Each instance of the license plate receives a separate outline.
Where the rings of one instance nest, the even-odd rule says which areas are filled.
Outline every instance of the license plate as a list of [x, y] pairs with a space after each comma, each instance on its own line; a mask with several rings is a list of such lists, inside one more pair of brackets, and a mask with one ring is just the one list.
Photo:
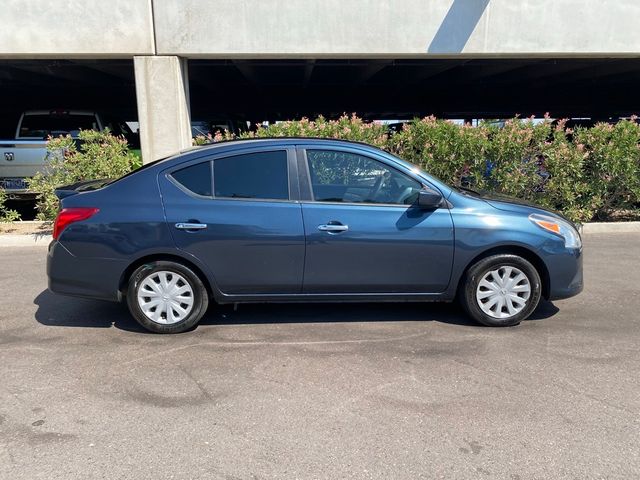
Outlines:
[[25, 190], [28, 186], [26, 180], [22, 179], [0, 179], [0, 188], [7, 190]]

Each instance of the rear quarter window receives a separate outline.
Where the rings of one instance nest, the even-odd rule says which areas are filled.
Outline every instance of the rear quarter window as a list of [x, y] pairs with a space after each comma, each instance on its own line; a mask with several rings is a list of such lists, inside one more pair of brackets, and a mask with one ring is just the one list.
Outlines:
[[210, 161], [206, 161], [177, 170], [171, 173], [171, 177], [178, 183], [191, 192], [203, 196], [212, 196], [212, 186], [211, 163]]

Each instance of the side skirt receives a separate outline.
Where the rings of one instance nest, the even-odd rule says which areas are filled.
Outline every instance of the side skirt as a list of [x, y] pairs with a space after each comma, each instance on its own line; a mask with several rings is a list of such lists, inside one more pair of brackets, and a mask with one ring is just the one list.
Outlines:
[[225, 295], [216, 296], [216, 302], [222, 304], [246, 303], [346, 303], [387, 302], [391, 303], [410, 302], [452, 302], [452, 298], [443, 293], [439, 294], [426, 294], [422, 293], [416, 294], [405, 293], [401, 294], [396, 293], [388, 294], [365, 294], [272, 294], [250, 295]]

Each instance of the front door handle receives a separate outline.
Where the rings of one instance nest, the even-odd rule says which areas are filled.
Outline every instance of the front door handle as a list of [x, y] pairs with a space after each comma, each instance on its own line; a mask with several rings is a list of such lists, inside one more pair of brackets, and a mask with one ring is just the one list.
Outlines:
[[175, 228], [177, 229], [184, 230], [202, 230], [207, 228], [207, 224], [195, 223], [188, 223], [180, 222], [175, 224]]
[[327, 232], [331, 234], [339, 233], [347, 231], [349, 229], [348, 225], [336, 224], [328, 223], [330, 224], [324, 224], [317, 226], [318, 230]]

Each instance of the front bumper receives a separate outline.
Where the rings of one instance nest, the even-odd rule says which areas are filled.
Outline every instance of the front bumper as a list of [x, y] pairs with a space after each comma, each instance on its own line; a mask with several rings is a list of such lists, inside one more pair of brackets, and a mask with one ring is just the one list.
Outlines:
[[548, 255], [545, 261], [549, 274], [549, 291], [548, 300], [557, 300], [571, 297], [581, 293], [584, 287], [583, 274], [583, 253], [582, 248], [571, 250], [567, 249], [562, 252], [556, 252], [552, 255]]

